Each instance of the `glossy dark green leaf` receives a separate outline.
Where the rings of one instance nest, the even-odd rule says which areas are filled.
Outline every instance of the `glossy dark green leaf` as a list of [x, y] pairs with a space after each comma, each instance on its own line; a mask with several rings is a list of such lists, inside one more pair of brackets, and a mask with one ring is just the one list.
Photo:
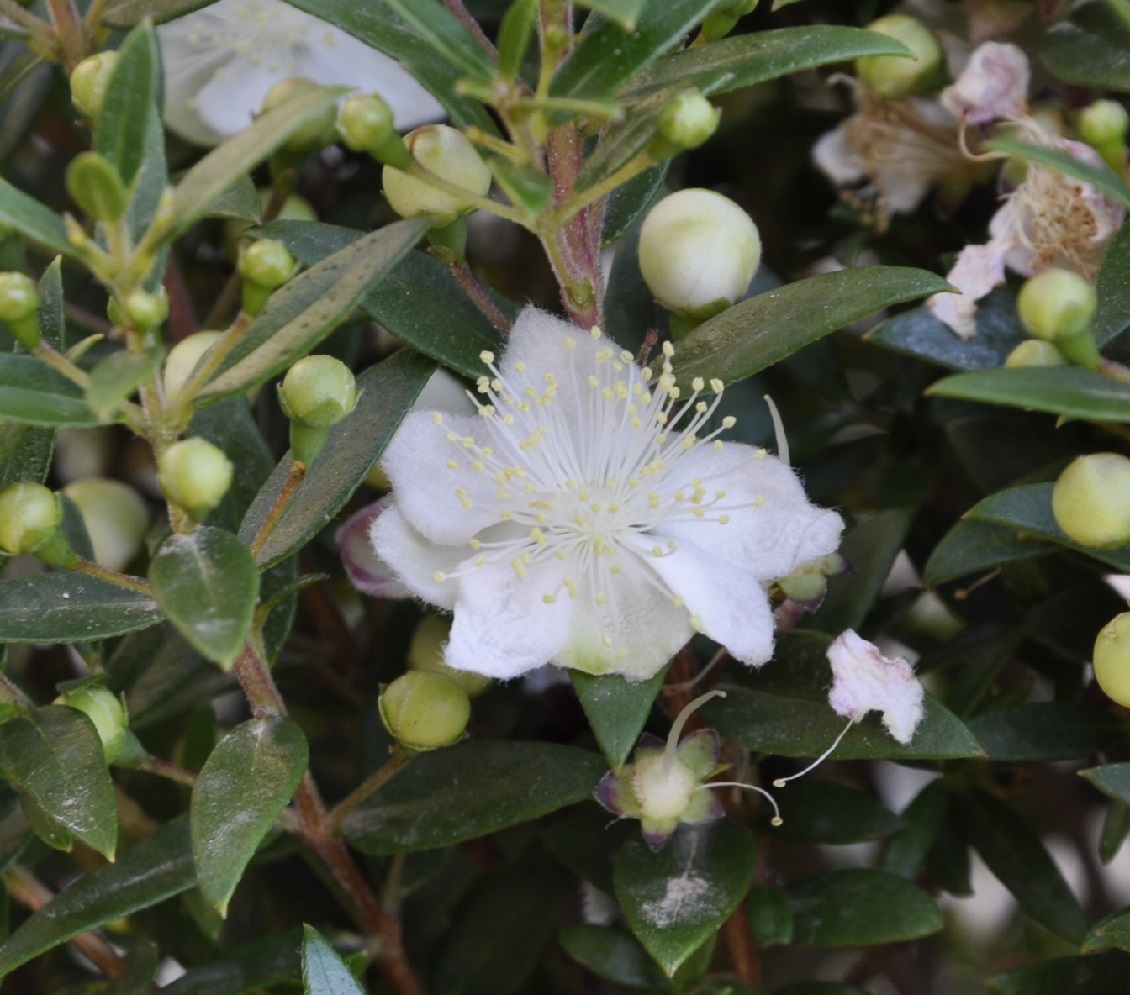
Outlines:
[[613, 769], [619, 771], [637, 741], [666, 676], [666, 667], [647, 681], [631, 682], [617, 675], [592, 676], [576, 670], [569, 671], [570, 678], [596, 738]]
[[1127, 977], [1130, 972], [1130, 956], [1120, 950], [1080, 957], [1062, 957], [1045, 960], [995, 976], [989, 980], [990, 987], [1001, 995], [1124, 995]]
[[201, 525], [190, 534], [169, 536], [159, 547], [150, 564], [149, 575], [157, 602], [167, 617], [190, 643], [209, 660], [226, 667], [234, 661], [248, 636], [259, 590], [259, 570], [248, 549], [230, 532]]
[[608, 811], [593, 802], [578, 806], [573, 810], [554, 819], [542, 833], [541, 838], [548, 850], [577, 877], [589, 882], [608, 895], [613, 892], [612, 869], [612, 857], [624, 842], [639, 835], [639, 823], [627, 820], [618, 820], [610, 823]]
[[1008, 288], [998, 288], [978, 302], [976, 313], [976, 332], [970, 339], [961, 339], [925, 306], [904, 312], [886, 320], [865, 335], [867, 340], [893, 350], [938, 364], [953, 370], [967, 371], [999, 368], [1014, 348], [1028, 337], [1020, 324], [1015, 307], [1015, 292]]
[[985, 143], [986, 149], [1007, 154], [1089, 183], [1126, 207], [1130, 207], [1130, 185], [1105, 165], [1097, 166], [1077, 158], [1061, 149], [1004, 138], [995, 138]]
[[728, 384], [755, 374], [827, 334], [886, 307], [947, 289], [946, 281], [926, 271], [911, 268], [878, 266], [844, 270], [805, 279], [745, 300], [704, 323], [680, 341], [674, 361], [676, 376], [688, 383], [692, 377], [719, 378]]
[[58, 350], [66, 346], [66, 303], [62, 277], [62, 259], [57, 255], [44, 271], [38, 283], [38, 289], [41, 300], [39, 316], [41, 333], [44, 341]]
[[1104, 865], [1112, 862], [1130, 834], [1130, 802], [1116, 801], [1108, 807], [1101, 826], [1098, 848], [1099, 857]]
[[290, 281], [272, 295], [263, 311], [253, 322], [199, 396], [205, 401], [240, 393], [278, 373], [306, 354], [344, 320], [367, 292], [410, 250], [425, 229], [420, 220], [405, 220], [377, 230], [326, 258]]
[[971, 574], [993, 569], [1003, 564], [1024, 560], [1054, 551], [1055, 545], [1015, 531], [1009, 527], [981, 521], [963, 520], [957, 522], [935, 547], [923, 571], [923, 578], [928, 585], [937, 585]]
[[103, 24], [118, 28], [131, 28], [147, 17], [156, 24], [179, 17], [207, 5], [212, 0], [108, 0], [103, 11], [101, 20]]
[[247, 995], [285, 983], [298, 983], [301, 976], [300, 951], [303, 934], [298, 930], [290, 930], [265, 936], [246, 944], [224, 949], [220, 955], [206, 964], [189, 968], [186, 973], [161, 989], [161, 995]]
[[[669, 164], [668, 160], [661, 165], [648, 170], [617, 188], [608, 198], [601, 243], [605, 246], [612, 245], [624, 237], [640, 218], [665, 191], [665, 182]], [[619, 252], [613, 262], [614, 268], [619, 260]], [[637, 249], [631, 248], [634, 257]], [[617, 339], [620, 334], [617, 328]], [[629, 251], [625, 245], [624, 251]], [[638, 260], [635, 268], [638, 270]]]
[[562, 948], [577, 962], [600, 977], [618, 984], [636, 988], [664, 988], [665, 978], [643, 947], [632, 937], [611, 927], [587, 924], [565, 926], [558, 935]]
[[164, 349], [156, 347], [141, 351], [119, 350], [100, 362], [91, 372], [90, 384], [85, 395], [86, 403], [100, 420], [108, 421], [115, 415], [133, 392], [159, 369], [164, 359]]
[[1112, 798], [1125, 802], [1130, 803], [1130, 763], [1124, 762], [1104, 765], [1083, 770], [1079, 772], [1100, 790]]
[[1091, 953], [1112, 948], [1130, 952], [1130, 911], [1122, 909], [1103, 918], [1090, 929], [1082, 945], [1082, 952]]
[[614, 866], [615, 895], [632, 931], [669, 977], [719, 928], [743, 899], [751, 883], [756, 865], [756, 841], [746, 828], [725, 819], [700, 828], [682, 824], [660, 852], [654, 853], [641, 838], [630, 840], [616, 855]]
[[151, 626], [162, 619], [161, 612], [153, 599], [102, 580], [70, 572], [52, 572], [19, 579], [0, 581], [0, 642], [71, 642], [107, 638]]
[[0, 178], [0, 225], [14, 230], [56, 254], [71, 257], [76, 252], [66, 238], [66, 232], [61, 218], [44, 205], [4, 180]]
[[6, 975], [31, 959], [83, 932], [156, 904], [193, 886], [195, 882], [187, 819], [182, 817], [174, 820], [122, 853], [115, 863], [98, 868], [77, 880], [50, 902], [23, 922], [0, 947], [0, 976]]
[[929, 895], [904, 878], [881, 870], [856, 868], [820, 873], [789, 884], [785, 889], [793, 908], [795, 917], [794, 944], [830, 948], [848, 946], [871, 946], [914, 939], [940, 931], [943, 925], [941, 911]]
[[532, 742], [472, 741], [416, 756], [407, 767], [360, 804], [344, 821], [345, 837], [365, 853], [390, 854], [448, 846], [525, 822], [589, 798], [599, 777], [607, 770], [606, 761], [596, 753], [557, 744]]
[[1064, 82], [1130, 93], [1130, 64], [1125, 56], [1130, 47], [1130, 29], [1106, 3], [1092, 3], [1078, 6], [1069, 20], [1054, 26], [1045, 35], [1040, 48], [1040, 57], [1052, 72]]
[[814, 777], [800, 779], [775, 792], [787, 830], [789, 841], [834, 844], [848, 844], [883, 838], [896, 832], [902, 825], [900, 818], [869, 795], [846, 784]]
[[1096, 282], [1097, 310], [1092, 323], [1092, 329], [1097, 343], [1102, 347], [1130, 327], [1130, 229], [1124, 226], [1112, 238], [1103, 256]]
[[968, 519], [1007, 526], [1028, 538], [1047, 541], [1087, 554], [1123, 572], [1130, 572], [1130, 552], [1117, 548], [1106, 549], [1082, 546], [1069, 540], [1056, 523], [1052, 513], [1051, 498], [1053, 483], [1040, 483], [1020, 486], [996, 493], [984, 499], [966, 513]]
[[[366, 371], [358, 380], [359, 398], [353, 413], [330, 431], [329, 438], [257, 556], [263, 566], [274, 564], [301, 547], [336, 515], [376, 463], [403, 416], [434, 370], [432, 362], [406, 349]], [[250, 545], [292, 469], [292, 456], [285, 455], [250, 506], [240, 528], [240, 538]]]
[[103, 753], [102, 742], [92, 723], [81, 713], [68, 707], [51, 705], [0, 725], [0, 767], [11, 784], [31, 796], [47, 815], [94, 849], [112, 859], [117, 841], [117, 810], [113, 787]]
[[159, 961], [159, 951], [155, 944], [145, 937], [137, 936], [129, 939], [125, 945], [125, 955], [122, 973], [111, 980], [101, 995], [136, 995], [140, 992], [147, 992], [153, 989]]
[[947, 706], [961, 717], [972, 714], [979, 708], [1002, 671], [1013, 659], [1024, 637], [1024, 631], [1020, 625], [986, 623], [968, 627], [945, 644], [924, 654], [918, 663], [919, 669], [943, 672], [947, 688], [946, 699]]
[[98, 424], [98, 418], [85, 401], [81, 389], [37, 357], [28, 355], [0, 354], [0, 419], [19, 423], [46, 427], [73, 426], [89, 426]]
[[968, 726], [979, 741], [991, 760], [1002, 762], [1019, 762], [1065, 760], [1088, 756], [1108, 747], [1121, 738], [1123, 724], [1106, 710], [1068, 702], [1036, 702], [1014, 708], [994, 710], [968, 720]]
[[305, 995], [364, 995], [363, 990], [339, 956], [313, 927], [306, 925], [302, 945], [302, 973]]
[[747, 914], [752, 932], [759, 946], [764, 947], [776, 944], [787, 944], [792, 941], [795, 925], [794, 916], [786, 895], [781, 888], [771, 885], [755, 885], [750, 891], [745, 904]]
[[[246, 866], [284, 807], [289, 803], [305, 771], [308, 759], [308, 748], [303, 733], [294, 722], [282, 715], [270, 718], [249, 720], [231, 730], [211, 753], [192, 792], [190, 816], [194, 858], [200, 887], [205, 897], [223, 913]], [[240, 818], [232, 818], [233, 799], [238, 799]]]
[[1072, 943], [1079, 943], [1087, 930], [1085, 918], [1077, 900], [1039, 838], [1021, 816], [1010, 806], [983, 792], [974, 792], [956, 798], [957, 810], [964, 833], [990, 870], [1013, 895], [1031, 917], [1049, 930]]
[[891, 837], [883, 860], [883, 869], [909, 880], [916, 878], [937, 836], [948, 806], [949, 792], [943, 780], [937, 779], [927, 784], [909, 804], [902, 814], [903, 828]]
[[483, 81], [490, 80], [496, 72], [496, 68], [480, 43], [462, 22], [439, 0], [383, 0], [381, 4], [397, 14], [422, 39], [426, 39], [436, 54], [458, 69], [465, 75]]
[[133, 184], [139, 170], [164, 169], [164, 161], [154, 162], [145, 155], [154, 119], [153, 112], [159, 106], [161, 82], [160, 56], [156, 34], [151, 24], [141, 24], [127, 37], [118, 50], [118, 60], [108, 82], [94, 129], [94, 149], [113, 165], [126, 186]]
[[1054, 414], [1069, 418], [1121, 422], [1130, 420], [1130, 386], [1081, 367], [1050, 367], [1008, 368], [970, 372], [948, 377], [933, 384], [927, 392], [933, 395], [1015, 407]]

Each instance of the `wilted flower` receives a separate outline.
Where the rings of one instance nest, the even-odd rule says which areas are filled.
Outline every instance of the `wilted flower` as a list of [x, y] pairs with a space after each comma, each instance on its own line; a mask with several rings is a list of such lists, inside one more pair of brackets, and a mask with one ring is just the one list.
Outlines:
[[407, 129], [445, 115], [437, 101], [393, 60], [342, 31], [279, 0], [219, 0], [214, 4], [157, 27], [165, 70], [166, 122], [173, 131], [196, 143], [212, 146], [248, 126], [274, 84], [289, 77], [304, 77], [324, 85], [342, 85], [380, 93], [393, 109], [398, 129]]
[[883, 724], [892, 737], [904, 745], [909, 743], [922, 717], [924, 692], [909, 663], [901, 657], [891, 659], [882, 655], [876, 646], [847, 629], [828, 647], [827, 656], [832, 668], [833, 682], [828, 701], [833, 710], [853, 723], [861, 721], [869, 711], [881, 711]]
[[836, 548], [843, 523], [837, 514], [811, 506], [795, 473], [763, 450], [719, 440], [718, 434], [735, 423], [726, 417], [716, 431], [707, 428], [718, 402], [702, 399], [707, 384], [697, 377], [687, 398], [676, 384], [667, 343], [660, 374], [641, 368], [594, 330], [590, 333], [530, 307], [516, 321], [502, 362], [483, 354], [492, 374], [479, 378], [479, 416], [410, 413], [387, 449], [382, 463], [394, 487], [394, 504], [377, 517], [371, 532], [377, 553], [416, 595], [455, 614], [445, 662], [456, 668], [508, 679], [551, 661], [595, 674], [620, 673], [636, 681], [650, 677], [698, 630], [711, 637], [746, 664], [759, 665], [772, 655], [774, 625], [766, 585]]
[[1017, 118], [1026, 112], [1030, 73], [1026, 55], [1017, 47], [1007, 43], [987, 42], [978, 47], [956, 81], [942, 91], [939, 99], [942, 106], [955, 116], [970, 124], [984, 124], [995, 120]]

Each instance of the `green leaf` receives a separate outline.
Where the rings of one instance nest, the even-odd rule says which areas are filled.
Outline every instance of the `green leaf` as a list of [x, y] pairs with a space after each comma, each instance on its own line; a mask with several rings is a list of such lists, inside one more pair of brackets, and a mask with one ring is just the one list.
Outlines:
[[936, 840], [948, 807], [949, 791], [944, 781], [940, 778], [930, 782], [919, 792], [902, 813], [903, 828], [891, 838], [883, 862], [883, 870], [910, 880], [915, 879], [923, 865], [930, 850]]
[[150, 564], [149, 577], [157, 602], [168, 618], [191, 644], [208, 659], [226, 668], [234, 661], [249, 634], [260, 583], [258, 567], [247, 548], [231, 533], [211, 527], [199, 526], [192, 533], [171, 535], [159, 547]]
[[1003, 287], [995, 290], [977, 303], [975, 335], [968, 339], [961, 339], [925, 306], [904, 312], [886, 320], [865, 335], [866, 340], [896, 351], [935, 363], [954, 370], [965, 371], [1000, 368], [1009, 354], [1028, 337], [1019, 321], [1015, 307], [1016, 294], [1011, 288]]
[[108, 421], [115, 415], [133, 392], [160, 368], [165, 356], [163, 348], [157, 346], [138, 352], [119, 350], [101, 361], [91, 372], [90, 384], [85, 395], [86, 402], [101, 421]]
[[99, 579], [71, 572], [62, 571], [35, 575], [27, 578], [0, 581], [0, 642], [43, 642], [48, 643], [86, 641], [110, 637], [145, 628], [159, 622], [162, 616], [155, 601], [151, 598]]
[[312, 349], [346, 318], [365, 293], [384, 276], [417, 241], [425, 228], [425, 222], [407, 219], [378, 230], [328, 257], [290, 281], [272, 295], [262, 313], [256, 318], [199, 396], [205, 401], [239, 393], [281, 372]]
[[590, 18], [569, 56], [555, 74], [551, 87], [554, 96], [594, 100], [615, 97], [624, 84], [678, 43], [683, 36], [725, 0], [668, 0], [645, 5], [634, 29], [630, 33], [614, 21], [596, 17]]
[[1097, 166], [1079, 159], [1062, 150], [1006, 138], [995, 138], [984, 143], [986, 149], [1004, 153], [1047, 168], [1059, 173], [1081, 180], [1092, 185], [1126, 207], [1130, 207], [1130, 186], [1115, 173], [1106, 166]]
[[66, 238], [65, 228], [60, 217], [44, 205], [13, 186], [4, 179], [0, 179], [0, 226], [13, 229], [56, 254], [72, 257], [76, 252]]
[[1081, 957], [1064, 957], [1052, 958], [995, 976], [988, 981], [992, 989], [1002, 995], [1125, 995], [1127, 974], [1130, 970], [1130, 956], [1118, 950]]
[[62, 279], [62, 259], [57, 255], [45, 270], [38, 284], [38, 290], [41, 298], [40, 317], [41, 333], [44, 341], [58, 349], [65, 347], [66, 335], [65, 297]]
[[1068, 702], [1037, 702], [1014, 708], [995, 710], [968, 720], [968, 726], [979, 741], [991, 760], [1001, 762], [1019, 762], [1065, 760], [1088, 756], [1110, 746], [1121, 738], [1124, 724], [1107, 710]]
[[1100, 347], [1112, 341], [1130, 326], [1130, 228], [1123, 226], [1112, 238], [1103, 256], [1096, 282], [1097, 310], [1091, 325], [1096, 341]]
[[[367, 292], [360, 302], [362, 310], [407, 344], [459, 373], [474, 379], [486, 371], [479, 354], [485, 350], [498, 352], [502, 345], [498, 331], [460, 288], [445, 265], [425, 253], [409, 252], [399, 260], [381, 282]], [[364, 237], [360, 232], [331, 225], [294, 221], [275, 221], [253, 232], [251, 237], [280, 239], [301, 262], [310, 265]], [[510, 320], [517, 314], [517, 308], [499, 295], [492, 295], [495, 303]]]
[[719, 378], [728, 383], [748, 377], [770, 366], [808, 344], [852, 322], [884, 308], [947, 289], [948, 283], [933, 274], [913, 268], [874, 266], [840, 271], [813, 277], [757, 295], [734, 306], [699, 326], [680, 342], [673, 360], [677, 377], [688, 384], [692, 377]]
[[[125, 185], [129, 187], [142, 169], [164, 171], [163, 154], [160, 162], [154, 162], [145, 155], [151, 139], [150, 130], [154, 122], [153, 112], [159, 105], [161, 82], [160, 56], [156, 34], [151, 24], [141, 24], [127, 37], [118, 50], [118, 59], [106, 87], [101, 108], [94, 126], [94, 149], [114, 166]], [[165, 177], [160, 178], [163, 187]]]
[[818, 778], [802, 778], [779, 792], [777, 798], [790, 842], [805, 842], [841, 845], [883, 838], [896, 832], [902, 825], [900, 818], [870, 796], [846, 784]]
[[1122, 909], [1107, 916], [1090, 929], [1082, 945], [1082, 952], [1089, 953], [1112, 948], [1130, 952], [1130, 911]]
[[929, 895], [907, 880], [887, 872], [873, 869], [855, 868], [820, 873], [790, 884], [785, 889], [793, 908], [795, 919], [794, 944], [827, 948], [878, 945], [919, 938], [939, 931], [943, 924], [941, 911]]
[[131, 936], [123, 945], [126, 951], [122, 973], [113, 978], [100, 995], [136, 995], [140, 992], [148, 992], [154, 989], [156, 972], [159, 964], [159, 951], [155, 944], [143, 936]]
[[298, 930], [288, 930], [284, 932], [270, 934], [248, 943], [225, 949], [209, 963], [189, 968], [185, 974], [161, 989], [161, 995], [246, 995], [286, 983], [297, 983], [301, 976], [299, 951], [302, 941], [302, 933]]
[[415, 757], [407, 767], [361, 803], [344, 821], [344, 836], [365, 854], [392, 854], [448, 846], [526, 822], [590, 797], [597, 781], [607, 768], [604, 759], [591, 752], [553, 743], [498, 741], [470, 741]]
[[935, 547], [923, 571], [923, 578], [928, 585], [935, 586], [971, 574], [989, 570], [1005, 564], [1043, 555], [1054, 550], [1054, 545], [1017, 532], [1013, 528], [980, 521], [964, 520], [956, 523]]
[[257, 118], [252, 124], [205, 155], [184, 176], [174, 189], [173, 209], [174, 227], [169, 236], [183, 231], [198, 219], [206, 215], [212, 203], [225, 194], [240, 177], [245, 175], [266, 158], [307, 121], [317, 117], [337, 102], [343, 90], [339, 89], [322, 90], [315, 88], [301, 93]]
[[98, 418], [83, 399], [82, 390], [36, 356], [9, 354], [0, 354], [0, 419], [21, 423], [46, 427], [73, 426], [88, 426], [98, 424]]
[[[353, 413], [332, 429], [323, 448], [257, 556], [263, 566], [274, 564], [301, 547], [336, 515], [376, 463], [401, 420], [435, 368], [431, 362], [406, 349], [366, 371], [358, 380], [359, 398]], [[240, 528], [240, 538], [250, 545], [292, 469], [292, 456], [285, 455], [250, 506]]]
[[1104, 422], [1122, 422], [1130, 420], [1130, 384], [1123, 383], [1079, 367], [1057, 367], [1011, 368], [978, 371], [947, 377], [933, 384], [927, 394], [1046, 412], [1068, 418], [1076, 418]]
[[63, 706], [49, 705], [0, 725], [0, 765], [6, 778], [22, 792], [29, 794], [48, 816], [98, 852], [113, 860], [117, 840], [117, 810], [114, 790], [105, 761], [101, 739], [90, 720], [80, 712]]
[[302, 945], [302, 973], [305, 995], [365, 995], [363, 990], [339, 956], [313, 927], [305, 925]]
[[600, 977], [618, 984], [634, 988], [660, 989], [666, 986], [664, 976], [638, 941], [616, 929], [598, 925], [582, 924], [563, 927], [558, 938], [566, 953], [580, 964]]
[[743, 899], [752, 881], [756, 865], [756, 841], [747, 829], [726, 819], [701, 828], [681, 824], [664, 848], [655, 854], [641, 838], [630, 840], [616, 855], [614, 867], [615, 894], [632, 931], [669, 977], [718, 929]]
[[[284, 807], [290, 802], [308, 763], [308, 747], [303, 733], [296, 724], [284, 715], [246, 721], [227, 733], [207, 759], [192, 792], [190, 818], [194, 859], [200, 887], [206, 899], [223, 914], [248, 862]], [[238, 800], [239, 818], [232, 818], [233, 800]]]
[[435, 52], [466, 75], [484, 82], [491, 80], [498, 71], [484, 49], [464, 24], [438, 0], [383, 0], [383, 4], [400, 16], [420, 38], [426, 39]]
[[24, 921], [0, 947], [0, 976], [6, 975], [31, 959], [81, 933], [154, 905], [193, 886], [195, 881], [187, 819], [182, 817], [170, 822], [120, 855], [115, 863], [103, 866], [79, 878], [55, 898]]
[[752, 932], [759, 945], [763, 947], [778, 944], [786, 944], [791, 943], [795, 926], [794, 916], [786, 895], [781, 888], [769, 885], [756, 885], [751, 889], [746, 901], [746, 910]]
[[959, 820], [967, 839], [1001, 883], [1013, 894], [1021, 906], [1031, 917], [1054, 933], [1072, 943], [1080, 943], [1086, 931], [1086, 920], [1077, 900], [1039, 838], [1012, 807], [979, 790], [956, 799]]
[[627, 32], [633, 30], [640, 15], [646, 5], [646, 0], [578, 0], [578, 5], [595, 11], [614, 21]]
[[184, 15], [209, 4], [214, 0], [109, 0], [102, 13], [101, 23], [113, 28], [132, 28], [145, 18], [149, 18], [156, 25]]
[[1130, 92], [1130, 68], [1125, 55], [1130, 48], [1130, 28], [1106, 3], [1094, 3], [1079, 6], [1070, 19], [1051, 28], [1044, 37], [1040, 49], [1041, 58], [1052, 72], [1065, 82], [1080, 86]]
[[598, 742], [613, 769], [619, 771], [637, 741], [666, 676], [666, 667], [647, 681], [631, 682], [618, 675], [606, 675], [595, 677], [576, 670], [569, 670], [569, 676]]
[[1059, 527], [1052, 512], [1051, 495], [1054, 486], [1051, 482], [1025, 485], [1001, 491], [982, 500], [965, 514], [968, 519], [1006, 526], [1029, 538], [1054, 542], [1061, 546], [1086, 554], [1123, 572], [1130, 572], [1130, 551], [1118, 548], [1085, 547], [1070, 540]]
[[1097, 788], [1115, 800], [1130, 803], [1130, 763], [1114, 763], [1091, 768], [1078, 772], [1086, 778]]
[[612, 857], [627, 840], [639, 836], [639, 824], [628, 820], [617, 820], [610, 823], [608, 812], [593, 801], [578, 806], [573, 810], [554, 819], [541, 834], [541, 838], [548, 850], [577, 877], [589, 882], [608, 895], [613, 892]]

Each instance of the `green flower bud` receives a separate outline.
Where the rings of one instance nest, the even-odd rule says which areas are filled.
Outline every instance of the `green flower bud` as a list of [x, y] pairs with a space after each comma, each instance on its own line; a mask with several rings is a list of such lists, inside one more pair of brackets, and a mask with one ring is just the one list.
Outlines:
[[470, 715], [470, 702], [466, 692], [453, 681], [441, 674], [415, 671], [401, 676], [386, 687], [378, 700], [378, 708], [385, 727], [402, 745], [413, 750], [427, 750], [450, 745], [462, 738]]
[[27, 350], [32, 350], [39, 344], [41, 337], [39, 318], [41, 299], [35, 283], [25, 274], [17, 272], [2, 272], [0, 276], [0, 319], [7, 323], [14, 336]]
[[1130, 459], [1116, 453], [1098, 453], [1079, 457], [1064, 470], [1054, 486], [1052, 498], [1053, 513], [1057, 523], [1070, 539], [1084, 546], [1104, 547], [1124, 542], [1130, 535]]
[[337, 133], [346, 147], [359, 152], [376, 153], [395, 132], [393, 112], [386, 101], [377, 93], [352, 95], [343, 101], [337, 113], [336, 124]]
[[437, 615], [428, 615], [422, 620], [413, 633], [408, 650], [407, 661], [410, 671], [415, 671], [441, 674], [456, 682], [470, 698], [481, 694], [491, 683], [490, 678], [471, 672], [457, 670], [443, 663], [445, 646], [449, 639], [452, 619]]
[[[283, 145], [284, 149], [294, 152], [308, 152], [323, 148], [336, 140], [334, 122], [336, 114], [335, 108], [331, 105], [315, 117], [309, 120], [292, 133]], [[278, 81], [267, 93], [261, 106], [264, 113], [281, 106], [304, 94], [317, 91], [328, 92], [328, 88], [304, 77], [292, 77]]]
[[279, 388], [280, 403], [288, 418], [313, 427], [327, 428], [339, 423], [354, 409], [357, 399], [356, 382], [353, 374], [346, 365], [336, 358], [326, 355], [311, 355], [300, 360], [289, 369]]
[[128, 739], [128, 715], [122, 701], [107, 689], [96, 685], [90, 684], [72, 691], [64, 692], [56, 702], [84, 713], [92, 722], [102, 742], [105, 758], [109, 764], [115, 761]]
[[169, 502], [182, 508], [198, 519], [218, 505], [230, 487], [234, 466], [221, 449], [202, 438], [189, 438], [175, 443], [160, 454], [158, 461], [158, 483]]
[[1122, 104], [1108, 99], [1102, 99], [1094, 102], [1080, 112], [1078, 120], [1078, 130], [1083, 141], [1094, 147], [1110, 167], [1120, 172], [1125, 156], [1125, 141], [1130, 121], [1130, 115]]
[[70, 89], [72, 102], [77, 110], [89, 120], [96, 121], [100, 114], [107, 86], [119, 59], [118, 51], [108, 51], [99, 53], [82, 60], [74, 69], [70, 77]]
[[[453, 185], [467, 191], [468, 196], [474, 198], [484, 197], [490, 188], [492, 178], [489, 169], [463, 133], [446, 125], [428, 125], [411, 132], [406, 138], [407, 147], [418, 164], [431, 173]], [[433, 217], [437, 226], [447, 225], [461, 214], [469, 213], [475, 207], [468, 199], [439, 189], [387, 164], [382, 173], [384, 192], [393, 210], [402, 217]]]
[[1006, 359], [1004, 365], [1012, 368], [1027, 367], [1046, 367], [1067, 365], [1067, 360], [1054, 343], [1038, 339], [1028, 339], [1016, 346]]
[[74, 502], [81, 514], [93, 548], [93, 558], [98, 564], [113, 570], [122, 570], [139, 552], [149, 524], [149, 511], [144, 501], [133, 488], [119, 481], [96, 477], [76, 481], [63, 488], [62, 494]]
[[868, 30], [889, 36], [903, 43], [911, 52], [913, 57], [886, 55], [865, 56], [856, 60], [856, 71], [861, 82], [871, 91], [886, 99], [897, 100], [925, 90], [939, 82], [943, 63], [943, 54], [940, 44], [934, 34], [918, 20], [907, 15], [890, 14], [867, 25]]
[[284, 244], [276, 240], [264, 239], [252, 243], [244, 248], [239, 259], [238, 270], [243, 279], [260, 287], [271, 290], [276, 289], [290, 280], [297, 270], [298, 264]]
[[149, 331], [158, 327], [167, 319], [169, 312], [169, 302], [167, 293], [162, 286], [155, 294], [137, 289], [127, 296], [122, 305], [123, 313], [133, 327], [142, 331]]
[[223, 335], [221, 331], [209, 330], [189, 335], [173, 347], [166, 357], [164, 373], [164, 387], [166, 396], [171, 398], [179, 394], [202, 357]]
[[57, 496], [42, 484], [25, 482], [12, 485], [0, 492], [0, 550], [12, 555], [35, 553], [49, 543], [58, 532], [62, 519], [62, 510]]
[[1026, 281], [1016, 299], [1019, 317], [1027, 332], [1035, 338], [1050, 341], [1058, 341], [1081, 334], [1087, 334], [1096, 308], [1096, 293], [1090, 283], [1076, 273], [1062, 269], [1049, 269]]
[[75, 157], [67, 169], [66, 182], [68, 193], [84, 212], [96, 221], [106, 223], [115, 222], [122, 218], [128, 207], [129, 197], [122, 179], [115, 166], [97, 152], [84, 152]]
[[1093, 651], [1093, 664], [1096, 681], [1107, 696], [1120, 705], [1130, 706], [1130, 611], [1118, 615], [1101, 630], [1096, 640]]
[[706, 142], [716, 130], [721, 116], [721, 111], [714, 107], [700, 91], [694, 88], [689, 88], [678, 93], [668, 104], [660, 116], [658, 132], [660, 136], [676, 149], [684, 150], [696, 148]]
[[702, 320], [719, 312], [739, 300], [745, 293], [760, 262], [761, 248], [758, 230], [749, 215], [730, 199], [708, 190], [691, 188], [669, 195], [651, 209], [642, 226], [638, 248], [640, 268], [646, 284], [662, 306], [671, 311]]

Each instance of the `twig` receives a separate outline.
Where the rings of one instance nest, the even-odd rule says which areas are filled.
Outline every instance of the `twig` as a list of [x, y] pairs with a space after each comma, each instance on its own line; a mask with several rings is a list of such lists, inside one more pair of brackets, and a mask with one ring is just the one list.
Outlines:
[[466, 263], [452, 261], [447, 266], [457, 282], [480, 311], [504, 336], [510, 332], [511, 323], [494, 302]]
[[258, 556], [304, 479], [307, 467], [301, 461], [295, 460], [289, 474], [251, 543], [250, 550], [253, 556]]
[[328, 817], [328, 826], [334, 834], [339, 833], [345, 818], [366, 798], [377, 790], [397, 773], [408, 763], [410, 756], [401, 750], [396, 750], [385, 764], [367, 778], [353, 791], [334, 807]]
[[466, 9], [460, 0], [443, 0], [444, 4], [470, 32], [479, 44], [496, 64], [498, 60], [498, 53], [496, 48], [477, 21]]

